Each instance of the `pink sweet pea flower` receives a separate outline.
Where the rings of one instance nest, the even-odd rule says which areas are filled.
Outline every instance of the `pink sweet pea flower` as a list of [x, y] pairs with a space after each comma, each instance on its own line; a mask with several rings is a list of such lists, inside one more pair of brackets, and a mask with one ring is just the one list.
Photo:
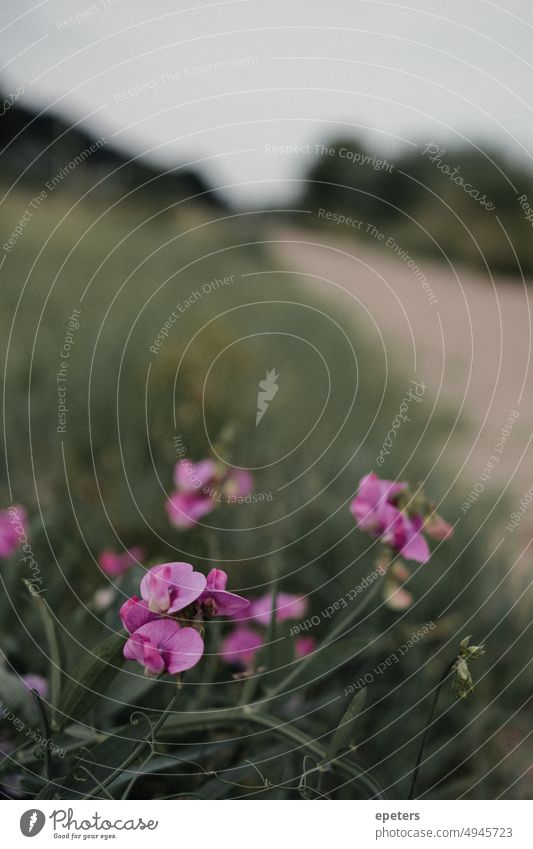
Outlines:
[[228, 501], [244, 497], [252, 491], [253, 479], [248, 471], [227, 467], [212, 459], [205, 459], [195, 463], [182, 458], [176, 465], [174, 471], [174, 478], [177, 489], [167, 498], [166, 511], [171, 523], [182, 530], [193, 526], [216, 508], [224, 495]]
[[4, 511], [0, 511], [0, 558], [8, 558], [22, 544], [21, 537], [24, 538], [27, 532], [26, 526], [27, 514], [25, 508], [15, 505], [8, 510]]
[[391, 500], [396, 495], [406, 489], [406, 484], [379, 479], [375, 473], [370, 473], [362, 478], [359, 484], [358, 493], [351, 503], [350, 508], [360, 530], [368, 532], [376, 536], [381, 536], [385, 526], [385, 511]]
[[252, 664], [256, 654], [263, 643], [263, 638], [259, 633], [245, 625], [239, 625], [226, 636], [221, 645], [219, 654], [226, 663], [244, 668]]
[[176, 491], [169, 496], [165, 506], [169, 520], [176, 527], [180, 529], [187, 529], [198, 523], [203, 517], [207, 515], [215, 509], [216, 505], [210, 495], [200, 492]]
[[213, 497], [215, 493], [217, 466], [214, 460], [207, 459], [194, 463], [183, 458], [174, 467], [174, 481], [178, 489], [170, 495], [166, 503], [167, 514], [172, 524], [181, 529], [186, 529], [192, 527], [217, 507]]
[[410, 518], [393, 506], [389, 506], [386, 515], [387, 524], [383, 534], [383, 541], [389, 544], [406, 559], [414, 560], [422, 564], [430, 560], [430, 550], [427, 542], [422, 534], [424, 520], [420, 515]]
[[33, 674], [30, 674], [22, 676], [22, 681], [29, 690], [36, 690], [39, 696], [44, 699], [46, 697], [48, 689], [48, 683], [47, 679], [39, 675]]
[[100, 567], [105, 574], [111, 577], [120, 577], [127, 573], [131, 567], [135, 565], [144, 558], [144, 550], [140, 547], [134, 547], [118, 554], [108, 550], [102, 552], [99, 557], [99, 563]]
[[130, 636], [124, 648], [124, 655], [126, 659], [135, 660], [145, 668], [145, 673], [149, 675], [157, 675], [163, 672], [167, 672], [172, 675], [182, 672], [191, 668], [200, 660], [204, 650], [203, 640], [195, 629], [190, 627], [182, 627], [174, 620], [166, 618], [161, 618], [146, 623], [139, 628]]
[[148, 602], [149, 611], [162, 614], [171, 614], [179, 611], [198, 599], [206, 586], [206, 577], [199, 572], [195, 572], [190, 564], [181, 562], [173, 562], [153, 567], [146, 573], [141, 582], [140, 588], [142, 598]]
[[[292, 619], [297, 619], [304, 615], [307, 609], [307, 600], [289, 593], [281, 592], [277, 594], [276, 621], [280, 623]], [[250, 617], [262, 625], [266, 626], [270, 623], [272, 608], [272, 594], [268, 593], [252, 602], [249, 612]]]
[[210, 459], [205, 459], [195, 463], [185, 459], [177, 462], [174, 469], [174, 481], [179, 490], [193, 492], [203, 488], [208, 489], [214, 481], [216, 476], [217, 466], [215, 461]]
[[393, 503], [396, 496], [407, 489], [407, 483], [396, 483], [386, 480], [381, 480], [372, 472], [361, 479], [357, 495], [350, 505], [350, 509], [356, 520], [359, 528], [372, 536], [380, 538], [404, 557], [422, 563], [428, 562], [430, 555], [429, 547], [422, 533], [425, 521], [420, 515], [410, 516], [403, 512]]
[[141, 600], [137, 596], [133, 596], [125, 601], [120, 609], [119, 614], [125, 629], [131, 634], [149, 622], [159, 618], [159, 614], [154, 612], [149, 609], [147, 601]]
[[315, 638], [308, 636], [304, 636], [298, 638], [295, 643], [295, 653], [297, 658], [300, 659], [310, 654], [315, 650], [316, 646], [316, 642]]
[[226, 591], [226, 587], [228, 578], [227, 574], [222, 570], [214, 568], [209, 573], [207, 577], [206, 589], [199, 598], [199, 602], [203, 605], [205, 612], [212, 616], [231, 616], [243, 611], [250, 606], [250, 602], [242, 596]]

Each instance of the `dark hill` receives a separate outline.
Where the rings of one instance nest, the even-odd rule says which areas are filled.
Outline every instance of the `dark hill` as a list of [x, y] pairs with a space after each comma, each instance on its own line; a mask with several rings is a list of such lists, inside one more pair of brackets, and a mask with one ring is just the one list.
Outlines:
[[4, 186], [9, 186], [18, 181], [18, 185], [39, 190], [52, 180], [54, 189], [65, 191], [85, 191], [95, 185], [95, 194], [107, 198], [122, 197], [132, 191], [131, 200], [161, 206], [196, 196], [199, 202], [221, 209], [226, 207], [224, 200], [196, 170], [177, 166], [169, 172], [138, 158], [133, 160], [109, 143], [105, 137], [98, 136], [79, 127], [72, 127], [64, 118], [52, 113], [40, 113], [22, 105], [0, 91], [0, 179]]

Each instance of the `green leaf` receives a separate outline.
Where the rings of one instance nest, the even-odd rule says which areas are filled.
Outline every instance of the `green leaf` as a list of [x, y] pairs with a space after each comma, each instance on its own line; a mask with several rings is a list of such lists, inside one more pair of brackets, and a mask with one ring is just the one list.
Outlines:
[[80, 755], [72, 768], [60, 782], [50, 782], [40, 793], [38, 798], [46, 799], [57, 798], [109, 798], [107, 787], [127, 772], [130, 779], [138, 770], [130, 768], [136, 759], [145, 756], [147, 747], [152, 751], [157, 733], [174, 709], [177, 697], [176, 693], [166, 709], [153, 716], [136, 711], [131, 715], [129, 724], [113, 732], [103, 742]]
[[329, 764], [335, 760], [339, 753], [353, 745], [355, 734], [355, 727], [356, 721], [364, 706], [366, 699], [366, 689], [364, 688], [357, 692], [343, 716], [330, 741], [326, 753], [325, 764]]
[[37, 798], [42, 799], [80, 799], [94, 796], [106, 798], [101, 792], [101, 786], [116, 770], [118, 765], [129, 757], [141, 740], [149, 740], [152, 726], [148, 717], [139, 715], [135, 722], [116, 730], [103, 742], [75, 758], [74, 764], [64, 777], [48, 784], [42, 789]]
[[50, 665], [50, 693], [51, 715], [52, 726], [56, 725], [58, 707], [60, 702], [61, 694], [61, 672], [62, 666], [59, 642], [57, 637], [55, 617], [45, 599], [32, 591], [31, 586], [28, 581], [26, 585], [30, 593], [35, 600], [43, 623], [48, 648]]
[[88, 650], [82, 659], [70, 673], [70, 680], [65, 689], [60, 726], [82, 718], [89, 710], [108, 687], [124, 663], [123, 649], [125, 641], [125, 634], [115, 634], [96, 645], [92, 650]]

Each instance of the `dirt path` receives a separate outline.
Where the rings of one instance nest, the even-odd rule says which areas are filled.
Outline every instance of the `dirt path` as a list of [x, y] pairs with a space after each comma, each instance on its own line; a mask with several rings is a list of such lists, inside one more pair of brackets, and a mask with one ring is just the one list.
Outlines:
[[[442, 462], [452, 462], [465, 496], [480, 478], [491, 457], [496, 456], [499, 462], [493, 462], [489, 481], [499, 487], [509, 484], [511, 499], [517, 503], [522, 495], [533, 483], [533, 371], [531, 367], [531, 292], [519, 281], [501, 278], [492, 282], [489, 277], [472, 271], [418, 260], [418, 270], [410, 257], [402, 257], [386, 244], [387, 234], [378, 249], [352, 241], [332, 241], [327, 234], [292, 231], [277, 235], [279, 256], [287, 268], [305, 273], [309, 284], [317, 289], [322, 299], [336, 298], [346, 310], [356, 310], [358, 322], [392, 362], [401, 365], [406, 373], [423, 380], [439, 405], [459, 419]], [[518, 413], [502, 446], [502, 433], [514, 410]]]

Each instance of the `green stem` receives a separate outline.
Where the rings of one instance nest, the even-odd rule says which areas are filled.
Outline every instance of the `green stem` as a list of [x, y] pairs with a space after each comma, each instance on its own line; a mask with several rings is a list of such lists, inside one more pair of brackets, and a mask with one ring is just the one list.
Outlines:
[[311, 653], [294, 665], [293, 669], [276, 685], [271, 688], [267, 689], [267, 696], [271, 698], [286, 690], [294, 678], [300, 675], [315, 657], [316, 653], [330, 644], [347, 630], [356, 618], [375, 596], [382, 583], [377, 578], [375, 582], [372, 586], [365, 594], [359, 603], [344, 616], [331, 631], [316, 651]]
[[[117, 776], [119, 774], [128, 768], [129, 766], [143, 750], [150, 741], [145, 738], [138, 743], [130, 754], [106, 779], [101, 782], [101, 787], [104, 788], [110, 785]], [[179, 693], [176, 693], [153, 727], [152, 734], [153, 740], [155, 740], [156, 735], [163, 725], [174, 708], [178, 698]]]
[[442, 675], [436, 688], [424, 730], [418, 755], [413, 772], [408, 799], [411, 800], [414, 798], [414, 793], [418, 775], [427, 739], [429, 732], [434, 720], [439, 697], [442, 687], [453, 668], [455, 660], [447, 666]]
[[[260, 667], [264, 664], [269, 672], [274, 669], [275, 647], [277, 628], [277, 605], [279, 584], [277, 568], [273, 568], [272, 583], [272, 594], [270, 618], [264, 644], [261, 648], [256, 659], [256, 666]], [[239, 705], [243, 706], [251, 703], [255, 695], [261, 677], [261, 673], [256, 671], [249, 676], [245, 681], [243, 688]]]
[[[97, 745], [105, 741], [111, 734], [111, 732], [107, 734], [98, 733], [91, 737], [87, 737], [72, 744], [61, 746], [61, 750], [68, 754], [75, 752], [93, 743]], [[33, 742], [29, 741], [19, 748], [10, 754], [10, 758], [16, 761], [17, 764], [23, 765], [34, 762], [36, 758], [33, 752]], [[16, 754], [21, 751], [20, 755]]]
[[[51, 733], [47, 715], [41, 698], [37, 690], [32, 688], [31, 692], [37, 707], [38, 712], [41, 720], [44, 734], [44, 739], [51, 742]], [[49, 745], [44, 745], [44, 778], [48, 781], [50, 781], [51, 775], [51, 753]]]
[[[326, 750], [321, 744], [293, 725], [281, 722], [277, 718], [270, 715], [256, 710], [241, 707], [205, 713], [197, 713], [186, 716], [180, 717], [177, 725], [167, 725], [165, 736], [170, 732], [185, 733], [228, 725], [235, 724], [240, 728], [245, 723], [259, 726], [265, 728], [305, 749], [320, 761], [324, 761], [326, 757]], [[372, 797], [381, 798], [386, 798], [385, 794], [375, 782], [365, 772], [362, 768], [352, 760], [348, 761], [342, 756], [331, 762], [337, 765], [338, 770], [351, 780], [359, 780], [366, 788]]]
[[204, 639], [206, 650], [205, 661], [203, 665], [202, 685], [199, 698], [199, 707], [203, 708], [209, 700], [211, 692], [210, 684], [214, 681], [216, 674], [219, 661], [218, 648], [221, 641], [221, 623], [216, 620], [210, 620], [205, 623], [205, 632]]

